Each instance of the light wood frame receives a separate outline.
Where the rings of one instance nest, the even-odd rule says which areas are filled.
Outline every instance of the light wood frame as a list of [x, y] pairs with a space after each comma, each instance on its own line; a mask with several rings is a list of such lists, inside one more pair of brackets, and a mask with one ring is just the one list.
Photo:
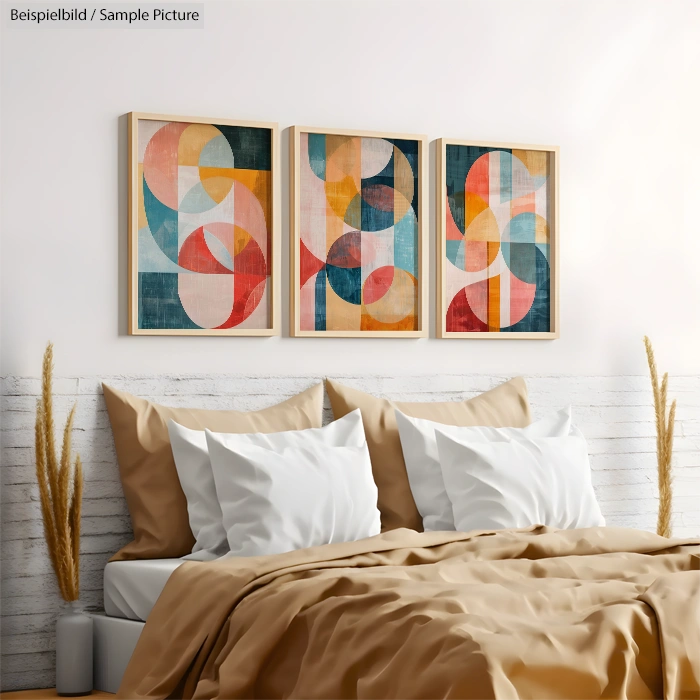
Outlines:
[[[550, 340], [559, 338], [559, 146], [551, 146], [459, 140], [442, 138], [437, 140], [436, 157], [436, 209], [437, 223], [436, 228], [438, 240], [436, 251], [437, 274], [436, 297], [436, 333], [438, 338], [464, 339], [539, 340]], [[550, 332], [505, 333], [499, 332], [446, 332], [446, 307], [444, 295], [445, 263], [446, 257], [446, 209], [445, 205], [446, 193], [446, 147], [450, 145], [545, 151], [549, 154], [550, 184], [548, 223], [550, 232]]]
[[[428, 242], [426, 218], [428, 204], [427, 189], [428, 142], [426, 135], [336, 129], [315, 127], [293, 126], [290, 130], [290, 307], [290, 333], [291, 337], [380, 338], [419, 338], [428, 336], [427, 310], [428, 298]], [[298, 254], [300, 238], [300, 198], [299, 194], [300, 170], [300, 133], [311, 133], [343, 136], [413, 140], [418, 141], [418, 268], [418, 330], [412, 331], [309, 331], [300, 329], [299, 284]]]
[[[279, 335], [281, 326], [279, 296], [281, 276], [280, 249], [280, 209], [278, 201], [280, 186], [278, 123], [183, 116], [135, 112], [127, 114], [128, 132], [128, 185], [129, 232], [128, 237], [129, 301], [128, 331], [130, 335], [197, 336], [268, 336]], [[262, 329], [245, 328], [241, 329], [139, 329], [138, 324], [138, 166], [138, 120], [147, 120], [263, 128], [271, 131], [271, 235], [270, 251], [271, 273], [269, 280], [270, 327]]]

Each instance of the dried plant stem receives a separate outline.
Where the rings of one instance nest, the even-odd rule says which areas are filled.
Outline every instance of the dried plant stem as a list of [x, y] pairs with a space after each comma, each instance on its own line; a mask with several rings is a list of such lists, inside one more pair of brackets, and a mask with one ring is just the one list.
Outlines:
[[61, 596], [67, 601], [77, 600], [79, 595], [79, 559], [80, 525], [83, 479], [80, 457], [76, 456], [75, 463], [71, 466], [71, 438], [76, 406], [72, 407], [65, 425], [60, 461], [57, 456], [54, 434], [53, 403], [52, 396], [53, 348], [49, 342], [44, 355], [42, 373], [42, 396], [37, 402], [37, 413], [35, 429], [36, 449], [36, 470], [39, 489], [45, 537], [52, 566], [55, 572]]
[[35, 429], [36, 449], [36, 467], [45, 537], [52, 566], [57, 575], [58, 584], [62, 597], [66, 599], [67, 594], [65, 590], [63, 577], [58, 574], [60, 567], [58, 556], [58, 539], [46, 469], [46, 446], [45, 423], [41, 399], [37, 401], [37, 416]]
[[655, 418], [657, 438], [657, 466], [659, 497], [659, 507], [657, 523], [657, 534], [667, 537], [671, 537], [671, 520], [673, 495], [672, 482], [672, 457], [674, 428], [676, 409], [676, 400], [672, 402], [669, 411], [667, 407], [668, 373], [664, 373], [660, 386], [654, 352], [650, 339], [645, 335], [644, 340], [649, 368], [654, 399]]
[[74, 566], [73, 571], [73, 578], [76, 598], [78, 597], [79, 589], [80, 540], [81, 526], [81, 514], [83, 483], [82, 463], [79, 455], [76, 455], [73, 486], [73, 492], [69, 517], [70, 529], [72, 538], [71, 543], [71, 555]]
[[58, 494], [58, 468], [54, 438], [54, 426], [52, 392], [53, 354], [53, 346], [49, 342], [44, 355], [42, 373], [42, 406], [44, 426], [45, 444], [44, 452], [46, 459], [46, 467], [52, 502], [55, 504]]

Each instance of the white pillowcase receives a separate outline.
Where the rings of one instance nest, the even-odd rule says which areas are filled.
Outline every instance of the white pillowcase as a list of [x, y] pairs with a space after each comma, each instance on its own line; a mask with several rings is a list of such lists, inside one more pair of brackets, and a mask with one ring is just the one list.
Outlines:
[[520, 434], [531, 437], [548, 437], [567, 436], [572, 430], [571, 409], [567, 407], [531, 424], [524, 428], [496, 428], [480, 426], [451, 426], [424, 419], [413, 418], [396, 410], [396, 418], [410, 486], [417, 508], [422, 517], [425, 531], [455, 530], [455, 523], [450, 500], [447, 493], [440, 464], [435, 433], [436, 429], [464, 442], [507, 441]]
[[374, 482], [360, 411], [357, 410], [323, 428], [265, 434], [228, 434], [205, 431], [210, 458], [230, 550], [229, 556], [251, 556], [275, 554], [318, 545], [357, 540], [380, 533], [380, 514], [377, 508], [377, 488]]
[[452, 503], [455, 526], [458, 531], [517, 528], [540, 524], [561, 528], [595, 527], [605, 524], [593, 490], [586, 443], [581, 436], [545, 438], [531, 438], [521, 435], [506, 442], [468, 442], [454, 438], [441, 430], [436, 430], [439, 457], [447, 492]]
[[216, 559], [226, 553], [229, 548], [209, 457], [205, 433], [201, 431], [189, 429], [169, 419], [168, 430], [176, 468], [179, 480], [187, 501], [189, 524], [196, 541], [191, 554], [183, 558], [204, 561]]

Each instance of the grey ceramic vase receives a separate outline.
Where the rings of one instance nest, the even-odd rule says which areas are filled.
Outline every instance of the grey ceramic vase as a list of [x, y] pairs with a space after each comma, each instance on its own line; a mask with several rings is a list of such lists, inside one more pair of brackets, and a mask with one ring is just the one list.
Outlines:
[[74, 601], [66, 604], [56, 623], [56, 691], [59, 696], [78, 696], [90, 694], [93, 688], [93, 622], [92, 617], [84, 613], [80, 601]]

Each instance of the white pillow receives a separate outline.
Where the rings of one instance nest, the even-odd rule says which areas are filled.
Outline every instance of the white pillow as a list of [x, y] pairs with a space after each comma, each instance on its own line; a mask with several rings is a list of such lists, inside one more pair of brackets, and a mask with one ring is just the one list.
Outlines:
[[230, 556], [251, 556], [275, 554], [318, 545], [356, 540], [380, 534], [380, 516], [377, 506], [377, 488], [373, 480], [371, 463], [364, 433], [360, 411], [357, 410], [323, 428], [267, 434], [228, 434], [205, 431], [211, 463], [230, 549]]
[[539, 524], [565, 529], [601, 526], [605, 524], [593, 490], [586, 443], [581, 436], [545, 438], [529, 438], [521, 435], [507, 442], [469, 443], [450, 436], [440, 429], [436, 431], [440, 462], [447, 491], [452, 504], [455, 526], [458, 531], [516, 528]]
[[[168, 430], [179, 480], [187, 501], [189, 523], [196, 541], [191, 554], [182, 558], [205, 561], [216, 559], [229, 551], [229, 546], [209, 455], [205, 432], [187, 428], [169, 419]], [[353, 436], [359, 419], [361, 431], [361, 418], [344, 418], [320, 429], [311, 429], [311, 435], [320, 434], [328, 444], [342, 445]], [[267, 434], [243, 434], [238, 436], [244, 441], [263, 446], [277, 444], [277, 437], [271, 441], [267, 440]], [[298, 431], [290, 431], [271, 435], [291, 435]], [[364, 441], [364, 432], [362, 431], [360, 440]]]
[[169, 419], [168, 430], [175, 464], [179, 480], [187, 501], [189, 524], [196, 541], [191, 554], [183, 558], [206, 561], [218, 558], [227, 552], [229, 548], [209, 457], [205, 433], [201, 431], [189, 429]]
[[438, 450], [435, 434], [436, 429], [465, 442], [506, 441], [519, 434], [534, 437], [555, 437], [568, 435], [572, 429], [571, 408], [567, 408], [554, 412], [524, 428], [496, 428], [480, 426], [451, 426], [424, 419], [412, 418], [396, 409], [396, 418], [410, 486], [417, 508], [422, 517], [425, 531], [455, 530], [452, 507], [446, 491], [438, 455]]

